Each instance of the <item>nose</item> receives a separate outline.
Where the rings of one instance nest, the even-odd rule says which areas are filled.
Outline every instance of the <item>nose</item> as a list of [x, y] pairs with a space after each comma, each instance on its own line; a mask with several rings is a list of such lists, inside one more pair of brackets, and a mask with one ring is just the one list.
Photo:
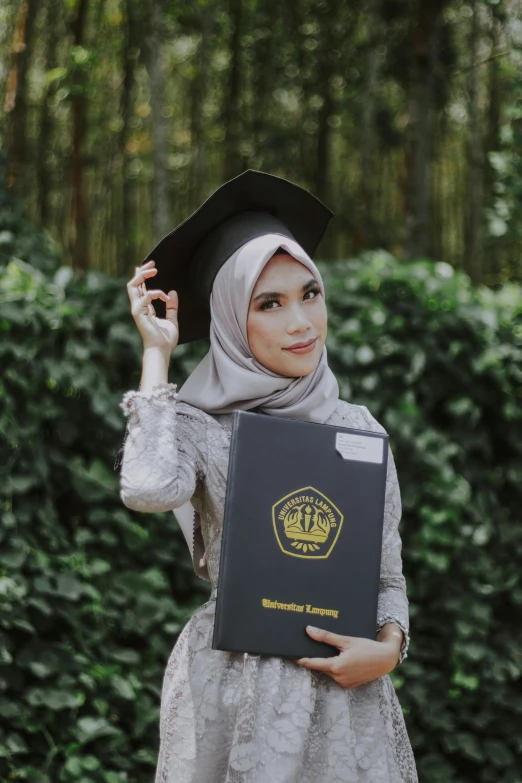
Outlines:
[[287, 326], [287, 330], [289, 334], [301, 333], [307, 331], [312, 325], [302, 306], [296, 305], [291, 312]]

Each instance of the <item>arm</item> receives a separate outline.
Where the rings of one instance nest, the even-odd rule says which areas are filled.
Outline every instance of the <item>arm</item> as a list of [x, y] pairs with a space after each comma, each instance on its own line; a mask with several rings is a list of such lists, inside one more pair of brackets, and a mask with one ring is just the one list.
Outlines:
[[[178, 342], [179, 332], [177, 319], [178, 305], [177, 292], [171, 291], [168, 295], [160, 289], [145, 289], [145, 281], [155, 276], [157, 271], [152, 260], [135, 269], [135, 275], [128, 281], [127, 288], [131, 305], [131, 312], [143, 340], [144, 348], [140, 391], [130, 391], [125, 394], [121, 406], [128, 418], [127, 429], [123, 447], [120, 497], [127, 507], [137, 511], [156, 512], [171, 510], [190, 500], [195, 490], [198, 477], [203, 477], [204, 467], [198, 444], [205, 443], [206, 437], [205, 422], [198, 421], [196, 408], [192, 417], [190, 406], [182, 405], [178, 412], [176, 385], [168, 383], [168, 368], [171, 354]], [[166, 319], [158, 319], [151, 301], [157, 298], [166, 300]]]
[[181, 506], [192, 498], [198, 479], [203, 479], [205, 472], [204, 460], [206, 436], [204, 420], [197, 416], [190, 416], [188, 405], [177, 403], [176, 384], [160, 383], [153, 386], [150, 393], [127, 391], [120, 405], [128, 418], [127, 436], [124, 443], [120, 479], [120, 496], [125, 506], [133, 510], [145, 512], [158, 512], [171, 510]]
[[[389, 635], [392, 629], [381, 630], [385, 625], [392, 624], [402, 630], [403, 634], [398, 664], [406, 658], [410, 640], [409, 633], [409, 617], [406, 581], [402, 571], [402, 541], [398, 528], [402, 514], [401, 496], [396, 467], [391, 448], [389, 448], [385, 502], [379, 597], [378, 604], [377, 631], [379, 640]], [[369, 430], [385, 433], [386, 431], [365, 406], [360, 406], [367, 421]]]
[[[157, 275], [154, 261], [150, 260], [137, 268], [127, 284], [132, 316], [143, 339], [143, 367], [139, 390], [125, 393], [121, 406], [128, 419], [123, 448], [120, 497], [127, 507], [137, 511], [156, 512], [180, 509], [178, 519], [191, 553], [195, 573], [209, 581], [199, 515], [190, 502], [199, 480], [203, 480], [206, 470], [206, 420], [198, 410], [177, 401], [176, 385], [168, 383], [168, 369], [170, 357], [178, 342], [179, 334], [177, 313], [179, 304], [177, 292], [173, 290], [167, 294], [159, 288], [146, 290], [145, 281]], [[166, 319], [161, 319], [156, 316], [152, 301], [159, 298], [166, 302]]]
[[400, 661], [402, 647], [405, 637], [404, 633], [401, 628], [394, 623], [385, 623], [380, 629], [376, 637], [377, 641], [387, 644], [393, 650], [394, 662], [394, 668]]

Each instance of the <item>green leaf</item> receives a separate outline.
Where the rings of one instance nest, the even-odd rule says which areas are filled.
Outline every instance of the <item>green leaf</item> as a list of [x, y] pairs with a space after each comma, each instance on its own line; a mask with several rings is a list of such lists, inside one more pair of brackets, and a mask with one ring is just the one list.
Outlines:
[[56, 689], [50, 689], [34, 688], [28, 691], [26, 698], [29, 704], [33, 706], [45, 706], [49, 709], [56, 711], [67, 709], [73, 709], [79, 706], [77, 695]]
[[130, 682], [119, 675], [114, 675], [111, 680], [113, 688], [117, 695], [126, 700], [134, 700], [136, 696], [135, 692]]
[[62, 596], [70, 600], [75, 601], [79, 599], [85, 591], [83, 584], [78, 580], [74, 574], [70, 573], [59, 574], [57, 581], [57, 593]]
[[20, 734], [16, 732], [11, 732], [7, 737], [5, 744], [6, 747], [9, 752], [14, 755], [24, 755], [28, 753], [29, 749], [25, 740]]
[[513, 753], [506, 742], [494, 739], [486, 739], [484, 743], [485, 756], [491, 761], [494, 766], [500, 769], [505, 768], [515, 763], [515, 758]]
[[79, 719], [77, 723], [78, 735], [78, 739], [81, 744], [86, 744], [96, 739], [103, 737], [115, 736], [119, 734], [119, 730], [108, 722], [105, 718], [91, 716], [87, 716]]

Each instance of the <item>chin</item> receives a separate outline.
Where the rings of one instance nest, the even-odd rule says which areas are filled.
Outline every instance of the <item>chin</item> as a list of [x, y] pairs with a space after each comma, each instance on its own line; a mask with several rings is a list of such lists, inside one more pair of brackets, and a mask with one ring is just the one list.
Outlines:
[[[279, 349], [276, 356], [270, 355], [263, 356], [260, 352], [253, 356], [267, 369], [282, 376], [295, 378], [309, 375], [315, 371], [321, 359], [324, 342], [322, 342], [311, 355], [294, 355]], [[278, 359], [274, 362], [272, 359]], [[283, 355], [281, 358], [281, 351]]]
[[300, 357], [289, 356], [288, 359], [282, 367], [276, 371], [283, 375], [290, 377], [296, 377], [307, 376], [315, 371], [319, 363], [321, 355], [320, 351], [316, 357], [306, 357], [298, 358]]

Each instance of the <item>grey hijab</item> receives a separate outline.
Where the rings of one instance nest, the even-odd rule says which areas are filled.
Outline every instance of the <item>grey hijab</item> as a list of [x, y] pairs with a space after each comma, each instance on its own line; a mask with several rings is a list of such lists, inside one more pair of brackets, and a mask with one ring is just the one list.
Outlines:
[[336, 407], [339, 396], [338, 382], [328, 365], [326, 346], [314, 373], [295, 378], [280, 375], [266, 368], [254, 358], [249, 348], [247, 337], [247, 316], [252, 293], [262, 269], [279, 247], [283, 248], [310, 270], [317, 280], [323, 296], [325, 296], [322, 278], [314, 262], [296, 241], [278, 234], [265, 234], [247, 242], [231, 255], [218, 272], [214, 280], [210, 300], [211, 319], [210, 334], [211, 348], [178, 392], [178, 400], [187, 402], [211, 414], [229, 413], [235, 410], [248, 410], [257, 408], [270, 415], [300, 419], [324, 423]]

